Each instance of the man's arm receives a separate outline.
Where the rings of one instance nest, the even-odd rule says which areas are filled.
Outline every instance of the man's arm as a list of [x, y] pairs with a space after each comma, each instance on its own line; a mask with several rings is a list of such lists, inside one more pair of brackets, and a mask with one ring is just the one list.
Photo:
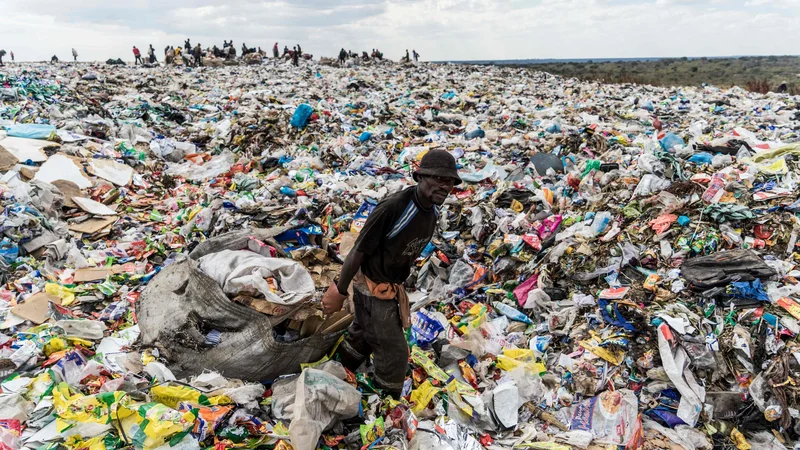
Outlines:
[[340, 294], [344, 295], [348, 295], [348, 287], [359, 270], [362, 264], [365, 254], [353, 248], [349, 253], [344, 262], [337, 285]]

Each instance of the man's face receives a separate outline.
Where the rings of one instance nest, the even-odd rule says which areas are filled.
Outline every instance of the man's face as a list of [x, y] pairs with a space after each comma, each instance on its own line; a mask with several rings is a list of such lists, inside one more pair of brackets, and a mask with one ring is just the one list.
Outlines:
[[429, 176], [420, 175], [419, 187], [421, 195], [429, 199], [436, 205], [442, 205], [453, 188], [456, 181], [449, 177]]

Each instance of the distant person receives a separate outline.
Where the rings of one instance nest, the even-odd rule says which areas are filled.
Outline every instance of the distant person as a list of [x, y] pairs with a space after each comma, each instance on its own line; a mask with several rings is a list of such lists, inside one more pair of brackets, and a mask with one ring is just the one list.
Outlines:
[[7, 55], [6, 54], [6, 51], [4, 49], [0, 49], [0, 66], [2, 66], [4, 65], [2, 60], [3, 56]]
[[190, 40], [191, 39], [187, 38], [184, 45], [184, 49], [188, 49], [186, 50], [189, 51], [193, 48], [192, 47], [190, 43]]
[[149, 63], [154, 65], [157, 61], [155, 50], [152, 44], [150, 44], [148, 53], [149, 59]]
[[78, 55], [77, 51], [73, 48], [72, 49], [72, 55], [74, 59], [74, 62], [78, 61], [77, 60]]
[[59, 61], [59, 60], [56, 55], [53, 55], [51, 58], [51, 63], [58, 63]]
[[194, 49], [194, 52], [195, 66], [202, 66], [202, 51], [200, 43], [198, 43]]
[[300, 45], [298, 43], [297, 47], [298, 57], [302, 57], [302, 50]]
[[15, 60], [15, 55], [13, 51], [10, 51], [10, 56], [12, 60], [13, 63]]
[[273, 55], [275, 59], [279, 58], [279, 53], [278, 42], [275, 42], [274, 46], [273, 47]]
[[295, 66], [299, 66], [299, 53], [295, 47], [293, 51], [291, 53], [292, 64]]
[[406, 49], [406, 53], [405, 58], [404, 58], [406, 62], [410, 62], [410, 57], [408, 49]]
[[288, 46], [285, 46], [283, 50], [283, 54], [282, 57], [285, 57], [288, 53], [289, 55], [289, 51]]
[[339, 53], [338, 58], [339, 61], [342, 66], [343, 64], [344, 66], [347, 55], [347, 54], [344, 48], [342, 48]]
[[135, 57], [135, 64], [143, 64], [143, 62], [140, 51], [136, 46], [133, 46], [133, 50], [132, 50]]
[[[784, 81], [777, 87], [776, 92], [779, 93], [786, 93], [788, 90], [788, 85], [786, 81]], [[13, 51], [12, 53], [12, 61], [13, 59]]]
[[412, 50], [412, 52], [415, 63], [418, 63], [420, 55], [415, 51], [417, 50]]
[[175, 51], [171, 46], [167, 46], [165, 50], [165, 64], [170, 65], [174, 64], [175, 55]]

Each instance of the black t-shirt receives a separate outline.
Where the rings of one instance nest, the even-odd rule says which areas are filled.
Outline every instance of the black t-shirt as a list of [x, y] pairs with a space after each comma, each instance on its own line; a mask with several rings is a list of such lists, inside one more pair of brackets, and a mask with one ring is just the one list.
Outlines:
[[385, 198], [376, 207], [368, 217], [354, 246], [355, 249], [366, 254], [360, 270], [371, 280], [378, 282], [402, 283], [408, 278], [414, 261], [430, 241], [435, 229], [438, 212], [435, 205], [427, 210], [423, 209], [417, 200], [416, 187], [411, 187]]

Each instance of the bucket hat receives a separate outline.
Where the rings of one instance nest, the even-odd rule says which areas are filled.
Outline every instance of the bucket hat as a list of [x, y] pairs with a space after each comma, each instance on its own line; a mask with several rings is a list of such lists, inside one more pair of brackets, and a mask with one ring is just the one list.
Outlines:
[[418, 170], [413, 175], [414, 181], [419, 181], [418, 176], [435, 176], [452, 178], [455, 182], [455, 185], [459, 185], [462, 181], [459, 176], [457, 171], [455, 158], [449, 152], [442, 150], [431, 150], [423, 156]]

